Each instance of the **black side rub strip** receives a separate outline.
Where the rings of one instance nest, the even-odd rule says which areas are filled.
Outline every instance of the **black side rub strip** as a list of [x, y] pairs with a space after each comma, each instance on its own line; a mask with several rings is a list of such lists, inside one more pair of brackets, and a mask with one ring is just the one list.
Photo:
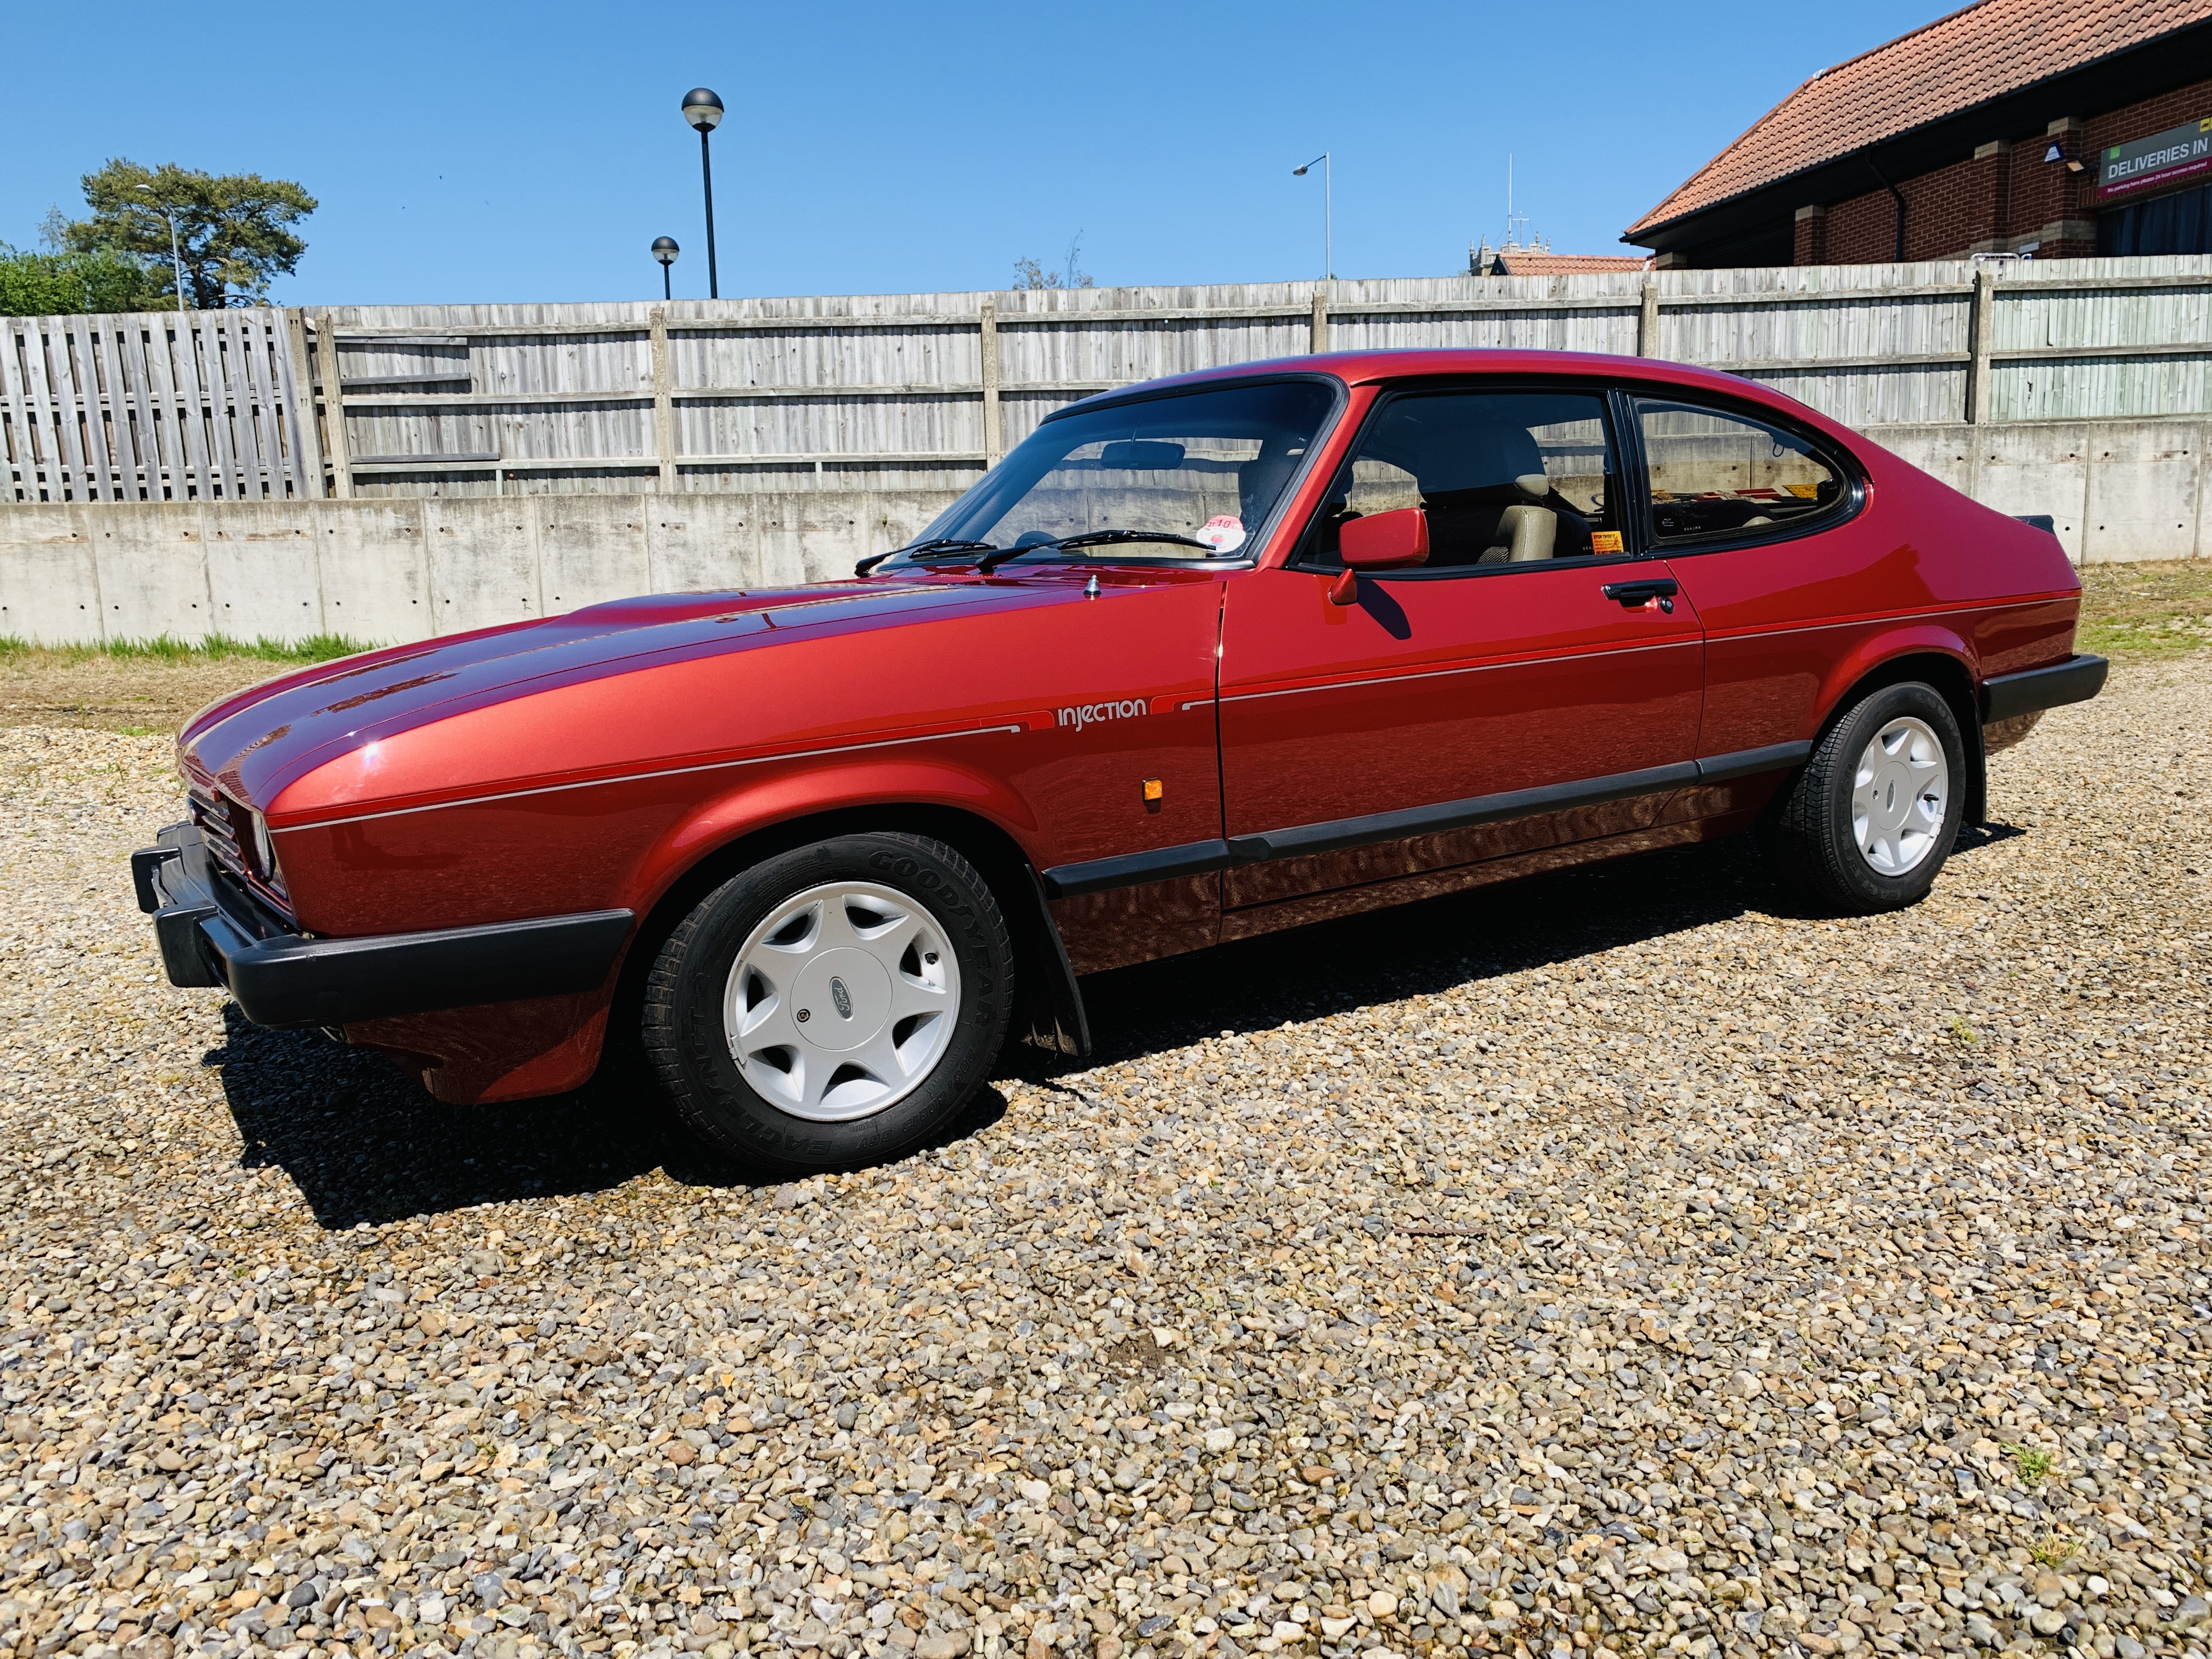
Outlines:
[[1039, 873], [1048, 897], [1071, 897], [1103, 890], [1218, 871], [1235, 863], [1226, 841], [1212, 840], [1048, 868]]
[[1471, 798], [1453, 802], [1293, 827], [1054, 867], [1041, 872], [1047, 894], [1060, 898], [1217, 871], [1229, 867], [1334, 851], [1655, 793], [1696, 783], [1723, 781], [1800, 765], [1812, 751], [1810, 742], [1795, 742], [1559, 785]]
[[1233, 839], [1230, 844], [1237, 863], [1260, 862], [1338, 850], [1632, 797], [1680, 787], [1697, 781], [1697, 763], [1686, 762], [1560, 785], [1498, 793], [1437, 805], [1273, 830]]
[[324, 1025], [591, 990], [603, 983], [635, 918], [623, 908], [477, 927], [347, 939], [314, 939], [271, 927], [270, 918], [209, 861], [196, 830], [179, 823], [161, 831], [157, 846], [133, 854], [132, 870], [141, 908], [152, 913], [165, 968], [173, 984], [227, 987], [248, 1020], [270, 1026]]
[[2095, 697], [2106, 683], [2110, 665], [2106, 658], [2080, 653], [2060, 664], [1990, 678], [1983, 688], [1983, 723], [1993, 724], [2021, 715]]

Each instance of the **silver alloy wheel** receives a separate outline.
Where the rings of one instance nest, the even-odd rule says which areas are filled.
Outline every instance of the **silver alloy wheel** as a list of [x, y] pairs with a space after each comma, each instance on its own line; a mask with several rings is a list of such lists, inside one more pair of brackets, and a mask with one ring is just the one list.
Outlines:
[[915, 901], [891, 888], [860, 881], [837, 881], [811, 888], [781, 902], [750, 934], [732, 965], [724, 996], [725, 1030], [733, 1058], [749, 1086], [784, 1111], [816, 1122], [850, 1121], [885, 1110], [921, 1085], [944, 1056], [956, 1028], [961, 991], [957, 960], [933, 915]]
[[1906, 714], [1887, 721], [1861, 753], [1852, 780], [1851, 809], [1853, 833], [1858, 849], [1870, 867], [1884, 876], [1901, 876], [1918, 866], [1935, 849], [1946, 820], [1950, 784], [1948, 761], [1940, 738], [1928, 723]]

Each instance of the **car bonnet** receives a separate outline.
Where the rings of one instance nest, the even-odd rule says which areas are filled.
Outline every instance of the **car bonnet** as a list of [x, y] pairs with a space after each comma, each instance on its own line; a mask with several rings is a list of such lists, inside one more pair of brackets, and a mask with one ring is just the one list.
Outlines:
[[293, 781], [340, 755], [412, 728], [507, 699], [692, 658], [768, 648], [836, 632], [900, 626], [956, 611], [1052, 601], [1051, 585], [1024, 582], [962, 583], [922, 580], [626, 599], [548, 619], [384, 653], [364, 665], [333, 664], [331, 672], [271, 681], [265, 691], [215, 706], [187, 728], [180, 743], [184, 767], [250, 805], [264, 807]]

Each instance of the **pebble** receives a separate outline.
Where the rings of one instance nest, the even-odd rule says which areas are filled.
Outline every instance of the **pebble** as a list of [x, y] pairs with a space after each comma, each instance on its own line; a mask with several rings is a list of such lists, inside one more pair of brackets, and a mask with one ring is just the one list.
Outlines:
[[831, 1659], [1137, 1659], [1926, 1651], [2077, 1646], [2124, 1659], [2203, 1653], [2212, 1302], [2206, 1255], [2212, 657], [2136, 664], [1992, 764], [1992, 830], [1969, 836], [1929, 902], [1899, 915], [1838, 921], [1796, 913], [1740, 843], [1690, 848], [1100, 977], [1088, 985], [1103, 1052], [1080, 1064], [1017, 1050], [957, 1134], [895, 1167], [769, 1186], [705, 1158], [631, 1085], [499, 1108], [441, 1108], [380, 1060], [309, 1033], [263, 1031], [160, 976], [122, 860], [176, 811], [167, 742], [76, 729], [0, 731], [11, 834], [1, 853], [0, 1654], [332, 1659], [824, 1654]]

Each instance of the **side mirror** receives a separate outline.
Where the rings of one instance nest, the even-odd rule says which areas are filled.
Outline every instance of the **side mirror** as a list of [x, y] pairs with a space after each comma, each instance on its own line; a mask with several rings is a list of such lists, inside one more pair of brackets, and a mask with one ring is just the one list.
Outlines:
[[1329, 589], [1328, 598], [1333, 604], [1348, 606], [1355, 602], [1358, 573], [1413, 567], [1425, 563], [1431, 551], [1426, 513], [1421, 508], [1407, 508], [1346, 520], [1340, 526], [1339, 541], [1344, 571]]
[[1346, 568], [1359, 570], [1377, 570], [1419, 566], [1425, 562], [1431, 551], [1426, 512], [1416, 507], [1346, 520], [1339, 529], [1341, 561]]

